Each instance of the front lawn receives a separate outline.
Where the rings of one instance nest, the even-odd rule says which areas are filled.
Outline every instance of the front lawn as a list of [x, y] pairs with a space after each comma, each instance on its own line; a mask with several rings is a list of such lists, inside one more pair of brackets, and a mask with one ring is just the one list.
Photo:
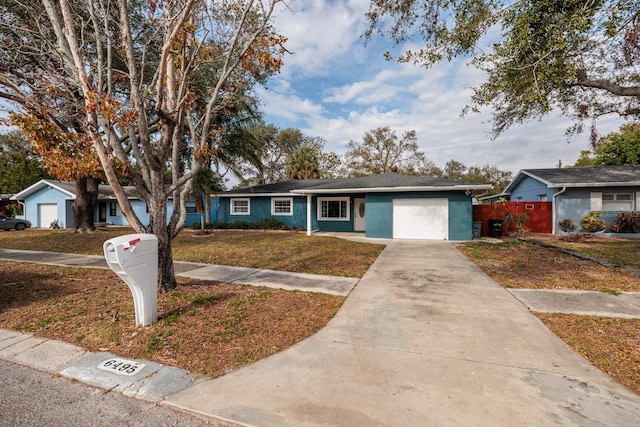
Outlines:
[[[640, 292], [640, 276], [622, 268], [603, 266], [592, 261], [583, 260], [555, 249], [517, 240], [507, 239], [501, 243], [470, 242], [459, 246], [460, 250], [500, 285], [507, 288], [551, 289], [566, 289], [599, 291], [612, 293], [623, 292]], [[544, 324], [576, 351], [614, 379], [640, 395], [640, 319], [618, 319], [550, 313], [534, 313]], [[622, 254], [629, 252], [637, 254], [640, 242], [604, 241], [591, 240], [580, 245], [570, 244], [570, 249], [587, 253], [591, 256], [612, 261], [626, 259]], [[557, 244], [545, 239], [546, 244]]]
[[[281, 232], [215, 230], [212, 234], [199, 236], [191, 230], [183, 230], [173, 242], [174, 260], [277, 270], [306, 273], [353, 277], [361, 277], [382, 251], [384, 245], [355, 242], [329, 236], [307, 236], [303, 233]], [[103, 255], [102, 243], [108, 239], [133, 232], [130, 228], [121, 227], [99, 230], [94, 234], [71, 234], [64, 230], [50, 230], [46, 229], [5, 232], [0, 234], [0, 248], [49, 251], [98, 255]]]
[[[196, 374], [216, 377], [280, 351], [317, 332], [336, 314], [345, 297], [178, 278], [178, 289], [158, 295], [158, 322], [146, 328], [136, 327], [133, 303], [130, 291], [115, 274], [105, 274], [104, 270], [60, 267], [0, 261], [0, 327], [74, 343], [92, 351], [108, 351], [120, 356], [150, 360], [187, 369]], [[173, 242], [173, 253], [176, 260], [354, 277], [361, 277], [382, 251], [383, 245], [353, 242], [337, 238], [288, 232], [237, 231], [215, 231], [210, 235], [199, 236], [190, 230], [184, 230]], [[101, 255], [104, 240], [133, 232], [128, 228], [110, 228], [91, 235], [71, 234], [64, 230], [34, 230], [0, 233], [0, 248], [5, 248]]]

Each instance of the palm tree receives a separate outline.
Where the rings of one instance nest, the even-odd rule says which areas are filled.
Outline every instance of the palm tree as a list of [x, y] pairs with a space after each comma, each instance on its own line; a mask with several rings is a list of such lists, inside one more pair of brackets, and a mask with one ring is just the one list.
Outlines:
[[318, 155], [318, 152], [315, 148], [308, 145], [302, 145], [291, 152], [287, 158], [286, 173], [288, 179], [315, 179], [320, 178], [320, 167]]
[[220, 182], [220, 179], [215, 172], [208, 167], [202, 166], [194, 177], [192, 184], [192, 196], [194, 197], [197, 211], [201, 216], [201, 229], [203, 232], [205, 223], [211, 222], [210, 213], [210, 202], [212, 194], [222, 191], [222, 186]]

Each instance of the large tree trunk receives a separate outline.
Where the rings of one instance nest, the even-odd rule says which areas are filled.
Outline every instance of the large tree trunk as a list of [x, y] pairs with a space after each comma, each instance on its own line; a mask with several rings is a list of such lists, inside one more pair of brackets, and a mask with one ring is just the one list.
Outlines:
[[162, 192], [155, 192], [149, 211], [150, 215], [150, 232], [154, 234], [158, 240], [158, 292], [167, 292], [176, 288], [177, 282], [175, 278], [173, 258], [172, 256], [171, 233], [167, 224], [167, 202], [166, 198]]
[[72, 206], [72, 210], [74, 217], [74, 221], [71, 232], [81, 232], [84, 230], [91, 233], [95, 232], [94, 216], [95, 212], [95, 207], [98, 197], [98, 188], [99, 182], [97, 179], [89, 177], [81, 177], [76, 180], [76, 198]]

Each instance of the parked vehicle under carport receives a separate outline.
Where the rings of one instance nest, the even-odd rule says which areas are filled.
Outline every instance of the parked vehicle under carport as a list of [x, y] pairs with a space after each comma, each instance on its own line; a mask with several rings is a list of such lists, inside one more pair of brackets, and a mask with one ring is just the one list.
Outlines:
[[0, 230], [9, 230], [13, 229], [18, 230], [23, 230], [27, 228], [31, 227], [31, 223], [29, 221], [22, 219], [18, 219], [1, 215], [0, 216]]

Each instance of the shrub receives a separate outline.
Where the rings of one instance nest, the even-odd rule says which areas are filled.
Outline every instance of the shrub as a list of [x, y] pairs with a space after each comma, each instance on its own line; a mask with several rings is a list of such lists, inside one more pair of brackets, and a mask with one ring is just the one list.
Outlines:
[[266, 218], [262, 218], [256, 222], [256, 224], [257, 228], [264, 229], [277, 230], [285, 228], [285, 224], [281, 221], [273, 217], [268, 217]]
[[571, 232], [575, 231], [577, 227], [575, 223], [572, 220], [568, 219], [564, 219], [558, 224], [562, 232]]
[[623, 232], [636, 233], [640, 232], [640, 212], [636, 211], [634, 212], [621, 212], [611, 225], [612, 231], [619, 233]]
[[250, 228], [249, 224], [247, 222], [239, 220], [237, 220], [232, 223], [229, 226], [230, 229], [246, 229]]
[[605, 222], [601, 218], [601, 212], [590, 212], [589, 214], [581, 219], [581, 231], [590, 232], [597, 232], [605, 230]]
[[526, 222], [529, 220], [529, 216], [526, 213], [514, 214], [508, 211], [505, 216], [505, 221], [509, 224], [509, 228], [513, 225], [516, 229], [516, 233], [523, 235], [526, 231], [525, 226]]

